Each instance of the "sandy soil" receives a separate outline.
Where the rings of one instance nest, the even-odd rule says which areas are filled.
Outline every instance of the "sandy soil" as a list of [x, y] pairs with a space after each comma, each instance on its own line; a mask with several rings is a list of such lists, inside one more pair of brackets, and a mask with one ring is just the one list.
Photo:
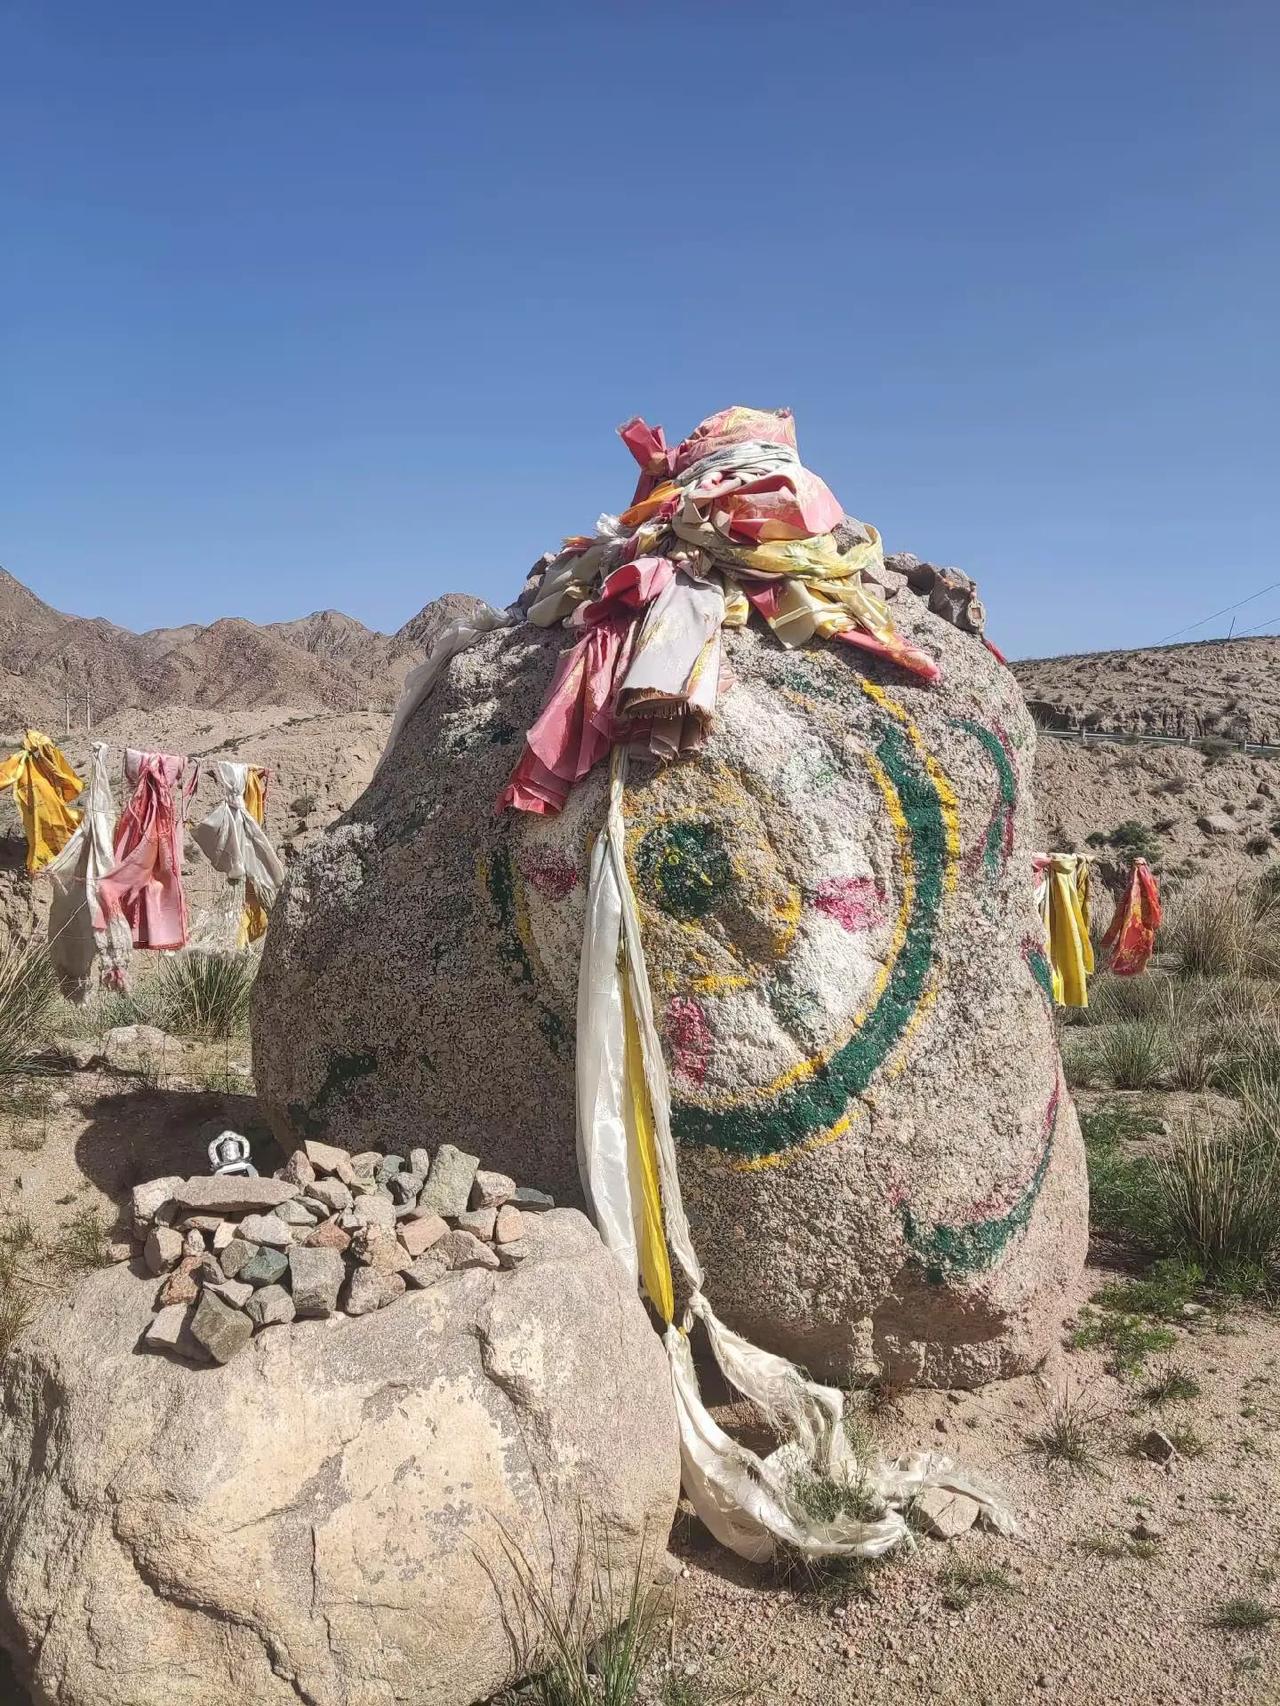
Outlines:
[[[998, 1706], [1029, 1700], [1092, 1703], [1275, 1702], [1280, 1696], [1280, 1629], [1234, 1634], [1209, 1626], [1220, 1601], [1253, 1596], [1280, 1613], [1280, 1319], [1256, 1310], [1197, 1315], [1177, 1327], [1177, 1348], [1150, 1364], [1151, 1375], [1173, 1362], [1200, 1382], [1199, 1397], [1159, 1409], [1142, 1395], [1149, 1378], [1123, 1381], [1105, 1372], [1101, 1353], [1058, 1349], [1038, 1375], [971, 1393], [910, 1392], [869, 1407], [868, 1422], [884, 1451], [939, 1448], [1001, 1482], [1021, 1523], [1016, 1540], [975, 1532], [948, 1544], [923, 1539], [915, 1553], [876, 1569], [856, 1587], [746, 1566], [723, 1551], [688, 1517], [678, 1523], [671, 1547], [678, 1566], [674, 1631], [663, 1662], [694, 1689], [690, 1703], [711, 1706], [722, 1687], [746, 1688], [754, 1702], [809, 1706], [900, 1700]], [[0, 1116], [0, 1200], [51, 1240], [88, 1207], [109, 1224], [132, 1182], [166, 1172], [204, 1171], [208, 1132], [225, 1121], [252, 1135], [266, 1166], [274, 1160], [249, 1090], [247, 1046], [172, 1044], [128, 1070], [83, 1070], [51, 1083], [48, 1105]], [[1029, 1442], [1065, 1391], [1096, 1420], [1097, 1473], [1074, 1474], [1048, 1465]], [[1162, 1468], [1133, 1450], [1152, 1425], [1189, 1427], [1204, 1441], [1204, 1452]], [[951, 1569], [971, 1565], [1003, 1572], [1006, 1585], [977, 1586], [967, 1606], [949, 1607]], [[1116, 1275], [1096, 1260], [1087, 1277], [1086, 1293]], [[1161, 1538], [1133, 1552], [1134, 1530], [1142, 1522]], [[1165, 1111], [1179, 1118], [1197, 1113], [1198, 1103], [1184, 1096]]]

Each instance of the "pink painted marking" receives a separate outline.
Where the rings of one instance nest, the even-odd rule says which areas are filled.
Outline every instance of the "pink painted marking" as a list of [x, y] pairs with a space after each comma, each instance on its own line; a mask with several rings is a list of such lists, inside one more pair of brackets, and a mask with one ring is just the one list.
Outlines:
[[521, 850], [517, 862], [522, 874], [538, 893], [549, 899], [556, 901], [564, 899], [576, 885], [579, 879], [577, 867], [563, 854], [545, 847], [529, 847]]
[[666, 1012], [666, 1032], [678, 1074], [695, 1085], [701, 1085], [705, 1077], [713, 1041], [711, 1030], [703, 1010], [697, 1001], [687, 996], [675, 996], [669, 1001]]
[[843, 928], [852, 933], [876, 927], [885, 921], [887, 898], [884, 888], [869, 876], [823, 879], [816, 887], [815, 904], [819, 910], [836, 920]]

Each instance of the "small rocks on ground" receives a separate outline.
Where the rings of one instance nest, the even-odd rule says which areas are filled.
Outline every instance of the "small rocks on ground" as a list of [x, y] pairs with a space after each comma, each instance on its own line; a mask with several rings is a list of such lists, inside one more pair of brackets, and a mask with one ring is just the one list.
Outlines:
[[173, 1229], [162, 1226], [154, 1226], [148, 1234], [144, 1248], [144, 1259], [152, 1273], [158, 1275], [175, 1267], [184, 1254], [184, 1237]]
[[924, 1489], [914, 1500], [912, 1506], [912, 1516], [926, 1532], [939, 1540], [950, 1540], [968, 1531], [977, 1519], [980, 1509], [978, 1502], [961, 1493], [937, 1486]]
[[191, 1333], [214, 1360], [220, 1363], [227, 1362], [246, 1345], [253, 1333], [253, 1323], [246, 1314], [217, 1297], [212, 1291], [206, 1290], [201, 1296], [191, 1320]]
[[1176, 1447], [1171, 1439], [1159, 1429], [1151, 1428], [1140, 1442], [1142, 1452], [1153, 1461], [1160, 1464], [1172, 1463], [1179, 1455]]
[[419, 1202], [419, 1207], [428, 1208], [447, 1219], [466, 1213], [471, 1192], [479, 1167], [479, 1158], [468, 1154], [449, 1144], [442, 1144], [435, 1156]]

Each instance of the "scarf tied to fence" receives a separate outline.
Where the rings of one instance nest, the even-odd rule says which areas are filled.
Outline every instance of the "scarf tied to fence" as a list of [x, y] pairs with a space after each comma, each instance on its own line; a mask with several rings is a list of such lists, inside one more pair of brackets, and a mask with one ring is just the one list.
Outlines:
[[27, 845], [26, 868], [31, 874], [41, 870], [61, 853], [79, 826], [81, 814], [69, 804], [82, 792], [83, 784], [60, 749], [48, 735], [30, 727], [25, 731], [22, 748], [0, 766], [0, 788], [10, 788], [21, 816]]
[[82, 821], [62, 850], [44, 869], [53, 886], [48, 925], [49, 953], [62, 994], [75, 1003], [85, 1002], [91, 992], [91, 975], [96, 958], [107, 949], [107, 935], [103, 926], [99, 898], [100, 882], [114, 864], [112, 842], [114, 811], [105, 742], [94, 743]]
[[564, 626], [576, 641], [561, 657], [546, 699], [497, 806], [551, 815], [562, 809], [572, 787], [616, 745], [625, 744], [664, 761], [699, 751], [705, 741], [721, 683], [721, 630], [744, 626], [754, 611], [788, 649], [819, 639], [834, 639], [889, 662], [926, 683], [940, 679], [936, 660], [898, 634], [880, 591], [885, 569], [877, 530], [847, 517], [826, 484], [799, 463], [792, 414], [735, 407], [712, 416], [675, 450], [667, 447], [663, 432], [635, 418], [618, 430], [642, 469], [631, 507], [618, 516], [600, 516], [594, 536], [567, 538], [559, 555], [544, 560], [540, 580], [527, 597], [526, 618], [538, 627]]
[[216, 870], [228, 879], [229, 905], [238, 919], [237, 947], [244, 947], [265, 933], [269, 913], [286, 872], [264, 829], [267, 773], [259, 767], [219, 760], [208, 771], [222, 798], [192, 831], [192, 836]]
[[182, 881], [183, 843], [183, 808], [195, 790], [199, 772], [181, 755], [125, 749], [125, 781], [134, 791], [118, 822], [114, 842], [114, 866], [99, 884], [101, 922], [108, 935], [104, 983], [119, 990], [126, 986], [130, 948], [171, 950], [186, 947], [189, 923], [187, 901]]

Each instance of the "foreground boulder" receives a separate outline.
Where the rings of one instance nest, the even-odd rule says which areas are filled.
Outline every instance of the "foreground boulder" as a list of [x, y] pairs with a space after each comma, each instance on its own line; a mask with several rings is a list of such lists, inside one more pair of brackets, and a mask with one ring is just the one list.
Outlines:
[[[661, 770], [634, 764], [625, 797], [632, 873], [668, 1068], [686, 1206], [715, 1307], [750, 1338], [831, 1377], [880, 1374], [963, 1385], [1033, 1368], [1055, 1338], [1083, 1265], [1087, 1198], [1079, 1129], [1062, 1081], [1031, 877], [1033, 729], [1014, 677], [982, 644], [903, 591], [892, 606], [899, 631], [939, 659], [943, 681], [922, 686], [831, 643], [789, 653], [756, 627], [722, 634], [729, 678], [704, 752]], [[604, 818], [605, 764], [576, 785], [560, 817], [494, 816], [493, 806], [554, 672], [565, 635], [518, 625], [455, 657], [364, 797], [295, 867], [273, 916], [254, 1006], [255, 1078], [281, 1142], [326, 1138], [358, 1150], [455, 1141], [508, 1172], [578, 1202], [574, 1137], [574, 1027], [591, 843]]]
[[503, 1547], [504, 1528], [544, 1578], [555, 1558], [561, 1590], [568, 1589], [582, 1525], [609, 1539], [614, 1569], [629, 1569], [646, 1533], [650, 1555], [665, 1542], [679, 1488], [675, 1423], [666, 1360], [641, 1307], [593, 1231], [574, 1210], [537, 1216], [526, 1259], [514, 1273], [459, 1272], [359, 1320], [299, 1321], [261, 1335], [224, 1367], [198, 1368], [136, 1351], [151, 1318], [154, 1285], [140, 1265], [97, 1273], [70, 1299], [46, 1308], [3, 1364], [4, 1418], [0, 1435], [0, 1635], [36, 1697], [66, 1706], [202, 1706], [211, 1701], [322, 1706], [450, 1706], [485, 1698], [521, 1671], [519, 1597]]

